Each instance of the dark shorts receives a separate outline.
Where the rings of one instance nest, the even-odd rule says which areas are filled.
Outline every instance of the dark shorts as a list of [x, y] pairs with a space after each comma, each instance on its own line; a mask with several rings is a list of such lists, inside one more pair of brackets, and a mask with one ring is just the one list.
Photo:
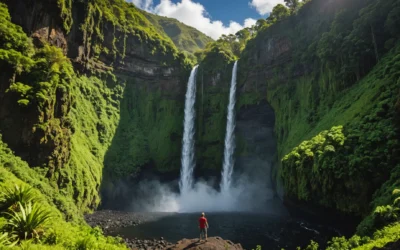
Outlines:
[[200, 228], [200, 234], [202, 235], [206, 235], [207, 233], [207, 228]]

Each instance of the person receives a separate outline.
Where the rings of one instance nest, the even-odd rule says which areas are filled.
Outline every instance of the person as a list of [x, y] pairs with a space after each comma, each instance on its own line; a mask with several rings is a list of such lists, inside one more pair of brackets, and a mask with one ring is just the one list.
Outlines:
[[199, 222], [200, 236], [199, 241], [201, 241], [203, 235], [203, 240], [204, 238], [206, 242], [207, 240], [207, 228], [209, 227], [208, 222], [205, 216], [205, 215], [204, 211], [201, 215], [200, 219], [199, 217]]

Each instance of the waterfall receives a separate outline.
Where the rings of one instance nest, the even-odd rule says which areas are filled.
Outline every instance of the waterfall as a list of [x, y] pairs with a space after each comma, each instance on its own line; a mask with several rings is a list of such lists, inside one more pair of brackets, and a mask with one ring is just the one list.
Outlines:
[[235, 136], [234, 132], [235, 128], [235, 114], [236, 92], [236, 86], [237, 64], [237, 60], [233, 67], [229, 99], [227, 119], [227, 123], [225, 139], [224, 157], [222, 175], [221, 183], [220, 185], [222, 193], [227, 193], [231, 186], [231, 181], [233, 170], [234, 164], [234, 160], [233, 156], [235, 148]]
[[181, 175], [179, 184], [181, 193], [187, 193], [191, 188], [193, 184], [193, 171], [195, 166], [194, 157], [194, 134], [195, 110], [196, 84], [196, 78], [198, 66], [195, 66], [192, 70], [189, 79], [185, 98], [184, 121], [184, 128], [182, 144], [181, 163]]

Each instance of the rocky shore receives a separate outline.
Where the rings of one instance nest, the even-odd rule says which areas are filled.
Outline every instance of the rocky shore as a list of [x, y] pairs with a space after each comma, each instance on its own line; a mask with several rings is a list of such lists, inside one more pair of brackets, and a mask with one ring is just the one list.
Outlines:
[[162, 238], [158, 240], [154, 239], [150, 240], [141, 240], [136, 238], [132, 239], [125, 238], [124, 241], [128, 247], [129, 248], [133, 250], [144, 250], [163, 249], [169, 249], [173, 244], [166, 241]]
[[[129, 212], [106, 210], [99, 211], [94, 212], [96, 213], [86, 215], [85, 219], [88, 224], [93, 227], [99, 226], [106, 235], [111, 235], [115, 236], [115, 231], [121, 228], [140, 225], [142, 223], [151, 221], [156, 219], [162, 216], [162, 214], [152, 213], [141, 213]], [[132, 239], [128, 238], [123, 238], [123, 239], [127, 246], [131, 249], [144, 250], [162, 249], [166, 249], [174, 244], [168, 242], [162, 237], [159, 239], [148, 239], [144, 240], [135, 238]]]
[[108, 210], [102, 210], [100, 211], [96, 211], [95, 213], [86, 215], [85, 218], [86, 221], [90, 226], [95, 227], [97, 226], [101, 228], [105, 234], [109, 234], [113, 233], [115, 229], [138, 225], [146, 221], [148, 221], [153, 217], [148, 214], [135, 213], [131, 212], [116, 211]]

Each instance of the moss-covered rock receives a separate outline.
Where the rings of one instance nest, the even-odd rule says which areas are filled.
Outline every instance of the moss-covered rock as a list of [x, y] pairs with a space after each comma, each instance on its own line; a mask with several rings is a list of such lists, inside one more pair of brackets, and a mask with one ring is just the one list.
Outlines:
[[231, 52], [217, 45], [206, 51], [205, 56], [199, 67], [197, 78], [196, 113], [196, 164], [195, 175], [200, 176], [212, 175], [217, 176], [222, 167], [222, 164], [226, 126], [226, 121], [227, 107], [229, 100], [229, 92], [232, 74], [233, 63], [235, 58]]

